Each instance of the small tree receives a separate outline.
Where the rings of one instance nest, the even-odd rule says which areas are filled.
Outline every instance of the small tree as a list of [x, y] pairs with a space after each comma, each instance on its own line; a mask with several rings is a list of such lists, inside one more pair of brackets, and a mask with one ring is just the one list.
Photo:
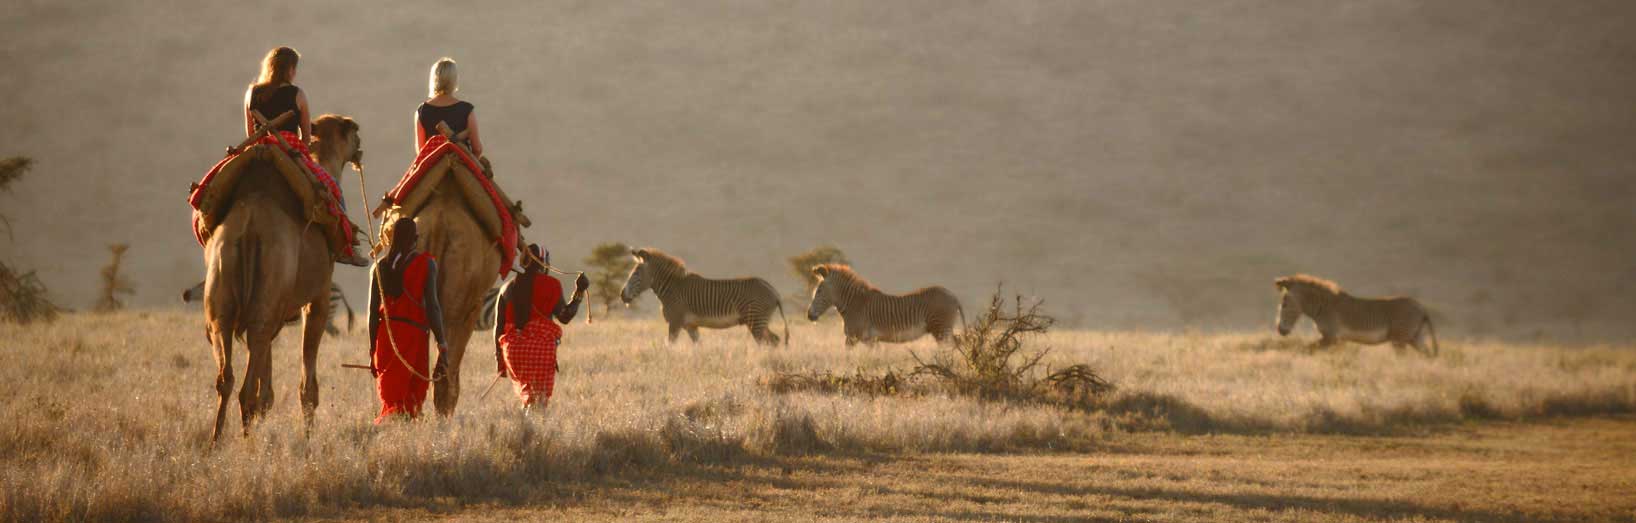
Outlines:
[[[26, 324], [36, 320], [49, 321], [55, 318], [62, 309], [49, 300], [46, 288], [33, 271], [17, 271], [0, 261], [0, 321]], [[0, 189], [9, 192], [9, 185], [23, 176], [32, 167], [32, 159], [18, 156], [0, 160]], [[0, 225], [6, 228], [8, 241], [12, 233], [11, 224], [4, 215], [0, 215]]]
[[826, 263], [851, 264], [841, 249], [832, 245], [823, 245], [787, 259], [792, 272], [804, 285], [805, 292], [809, 294], [817, 284], [818, 280], [811, 272], [812, 268]]
[[112, 257], [110, 264], [102, 269], [101, 274], [103, 285], [101, 296], [92, 309], [98, 312], [110, 312], [120, 310], [125, 306], [119, 295], [134, 295], [133, 285], [120, 272], [124, 254], [128, 249], [128, 244], [113, 244], [109, 246]]
[[603, 306], [606, 314], [619, 299], [624, 280], [635, 266], [635, 262], [631, 254], [631, 247], [621, 242], [608, 242], [597, 245], [585, 260], [591, 285], [589, 291], [593, 300]]

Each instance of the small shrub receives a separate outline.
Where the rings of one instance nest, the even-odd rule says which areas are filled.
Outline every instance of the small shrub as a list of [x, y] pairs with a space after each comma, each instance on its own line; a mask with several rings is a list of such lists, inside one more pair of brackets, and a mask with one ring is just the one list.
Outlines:
[[45, 286], [33, 271], [20, 274], [6, 264], [0, 262], [0, 321], [21, 324], [27, 324], [37, 321], [48, 322], [53, 320], [64, 310], [49, 300]]
[[805, 293], [810, 294], [818, 282], [817, 278], [811, 271], [813, 267], [827, 263], [850, 264], [844, 252], [836, 246], [830, 245], [824, 245], [812, 249], [803, 253], [787, 258], [789, 266], [793, 273], [804, 285]]
[[911, 374], [933, 376], [957, 393], [989, 400], [1005, 400], [1049, 403], [1088, 410], [1094, 407], [1097, 398], [1113, 390], [1113, 386], [1087, 365], [1077, 364], [1052, 372], [1039, 366], [1051, 349], [1026, 350], [1027, 339], [1046, 333], [1055, 324], [1055, 318], [1041, 313], [1039, 300], [1026, 305], [1021, 295], [1015, 296], [1009, 311], [998, 289], [983, 313], [967, 328], [955, 337], [952, 349], [936, 355], [928, 362], [915, 355], [918, 365]]
[[[588, 269], [588, 276], [591, 282], [590, 293], [595, 301], [603, 306], [604, 314], [613, 311], [613, 305], [619, 301], [619, 296], [625, 278], [635, 265], [631, 255], [631, 247], [621, 242], [609, 242], [597, 245], [584, 261]], [[630, 306], [635, 307], [634, 301]]]

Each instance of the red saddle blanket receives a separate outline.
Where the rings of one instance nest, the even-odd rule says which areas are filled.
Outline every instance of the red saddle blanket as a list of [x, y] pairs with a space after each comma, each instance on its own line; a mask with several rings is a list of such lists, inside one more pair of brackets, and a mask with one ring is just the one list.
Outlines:
[[[495, 241], [502, 257], [498, 270], [502, 278], [514, 264], [517, 251], [518, 229], [507, 202], [502, 198], [493, 181], [487, 177], [478, 162], [462, 148], [448, 141], [444, 136], [438, 135], [430, 138], [420, 150], [417, 157], [395, 187], [384, 196], [387, 202], [394, 206], [402, 204], [404, 199], [412, 193], [425, 175], [435, 167], [445, 156], [453, 155], [465, 169], [465, 175], [470, 176], [483, 188], [497, 213], [500, 224], [498, 237]], [[456, 169], [450, 175], [460, 175]]]
[[[312, 159], [306, 145], [293, 133], [280, 130], [281, 141], [270, 135], [264, 135], [252, 147], [260, 145], [277, 148], [287, 156], [301, 163], [329, 193], [330, 198], [321, 198], [324, 209], [332, 220], [336, 229], [331, 236], [346, 240], [332, 242], [339, 251], [347, 255], [352, 254], [352, 225], [339, 205], [342, 195], [338, 185], [329, 173]], [[207, 240], [211, 228], [200, 225], [220, 217], [207, 216], [207, 212], [225, 213], [225, 209], [201, 209], [201, 205], [212, 190], [211, 184], [222, 170], [238, 158], [240, 154], [233, 154], [224, 158], [212, 167], [190, 193], [189, 204], [194, 209], [193, 218], [196, 240], [203, 246]]]

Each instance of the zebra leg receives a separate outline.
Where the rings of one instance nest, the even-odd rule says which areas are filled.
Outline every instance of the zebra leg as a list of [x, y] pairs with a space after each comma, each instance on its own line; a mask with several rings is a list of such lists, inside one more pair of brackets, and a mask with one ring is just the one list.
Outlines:
[[673, 344], [676, 342], [682, 328], [680, 324], [676, 323], [670, 323], [668, 326], [668, 343]]
[[1427, 344], [1427, 332], [1425, 328], [1425, 322], [1421, 327], [1416, 330], [1412, 339], [1412, 343], [1416, 350], [1426, 357], [1431, 358], [1436, 356], [1436, 352], [1432, 347]]
[[686, 327], [686, 330], [692, 342], [696, 344], [700, 342], [700, 337], [699, 330], [697, 326]]

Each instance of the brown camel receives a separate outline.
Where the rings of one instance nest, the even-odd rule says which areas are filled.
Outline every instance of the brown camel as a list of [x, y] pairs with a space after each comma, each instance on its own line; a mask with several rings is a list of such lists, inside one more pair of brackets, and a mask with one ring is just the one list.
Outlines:
[[[319, 226], [308, 226], [300, 199], [272, 166], [261, 162], [248, 166], [234, 190], [233, 205], [214, 230], [204, 248], [206, 267], [204, 306], [207, 336], [212, 343], [218, 368], [216, 387], [218, 401], [211, 443], [218, 441], [234, 379], [232, 363], [232, 341], [237, 335], [248, 346], [245, 379], [239, 395], [244, 434], [256, 418], [272, 406], [271, 344], [288, 319], [300, 311], [303, 317], [303, 357], [300, 393], [304, 419], [309, 429], [319, 400], [315, 363], [330, 307], [329, 301], [333, 264], [328, 241]], [[359, 162], [361, 147], [357, 124], [349, 118], [326, 114], [314, 121], [313, 134], [320, 141], [313, 146], [319, 164], [332, 173], [340, 173], [347, 162]]]
[[[470, 210], [459, 186], [451, 178], [445, 178], [414, 217], [419, 236], [418, 249], [432, 255], [438, 263], [438, 290], [440, 303], [443, 308], [448, 354], [442, 354], [447, 369], [441, 380], [433, 383], [433, 402], [438, 414], [446, 417], [453, 414], [460, 392], [460, 370], [466, 346], [481, 316], [486, 295], [499, 279], [500, 255], [489, 235]], [[391, 223], [395, 218], [394, 212], [388, 212], [384, 223]], [[390, 231], [382, 229], [381, 239], [390, 238]]]

